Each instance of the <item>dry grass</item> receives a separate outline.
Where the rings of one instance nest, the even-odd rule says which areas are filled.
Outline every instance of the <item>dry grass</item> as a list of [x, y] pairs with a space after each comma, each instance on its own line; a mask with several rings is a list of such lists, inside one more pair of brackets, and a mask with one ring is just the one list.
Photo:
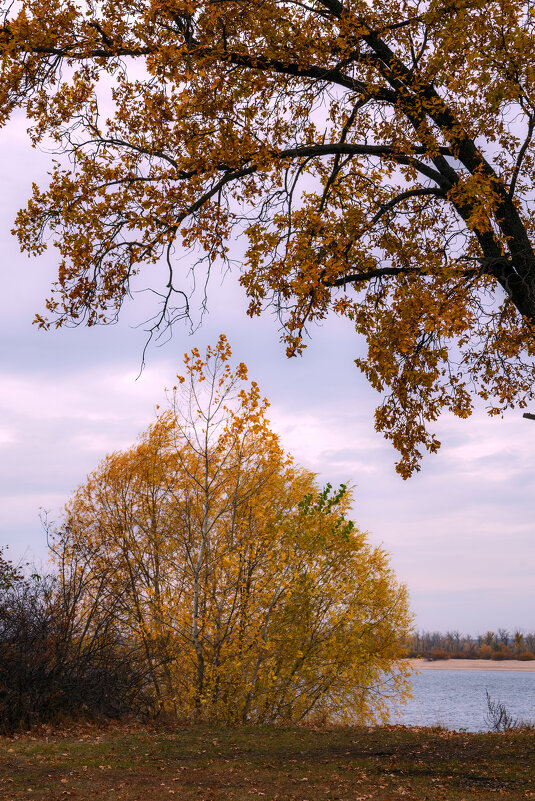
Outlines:
[[218, 799], [281, 801], [402, 801], [484, 801], [498, 798], [513, 801], [535, 798], [535, 733], [477, 734], [455, 733], [434, 729], [394, 727], [321, 729], [256, 727], [221, 729], [202, 727], [155, 727], [123, 726], [103, 729], [79, 726], [59, 732], [44, 732], [0, 739], [0, 800], [64, 801], [69, 798], [105, 801], [191, 801], [211, 801]]

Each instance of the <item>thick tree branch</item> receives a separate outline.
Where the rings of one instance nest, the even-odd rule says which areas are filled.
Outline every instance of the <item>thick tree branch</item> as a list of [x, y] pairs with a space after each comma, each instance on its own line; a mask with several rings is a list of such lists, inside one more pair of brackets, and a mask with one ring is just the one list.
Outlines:
[[272, 59], [257, 55], [245, 55], [230, 52], [223, 58], [233, 64], [263, 71], [272, 71], [276, 73], [302, 78], [306, 77], [321, 81], [325, 81], [364, 94], [374, 100], [395, 104], [397, 98], [396, 93], [386, 87], [373, 85], [345, 75], [337, 69], [318, 66], [306, 66], [284, 62], [278, 59]]
[[[523, 222], [510, 194], [492, 167], [476, 146], [473, 140], [464, 133], [463, 127], [453, 113], [451, 109], [430, 84], [422, 84], [375, 32], [363, 37], [390, 73], [390, 82], [399, 94], [401, 83], [417, 98], [421, 98], [425, 112], [436, 124], [450, 143], [453, 154], [469, 171], [472, 175], [480, 174], [487, 177], [492, 185], [492, 191], [496, 197], [496, 220], [503, 234], [508, 241], [508, 246], [515, 263], [520, 281], [515, 280], [516, 290], [514, 302], [521, 313], [529, 319], [535, 319], [535, 254]], [[409, 104], [408, 113], [410, 117], [412, 97], [406, 98]], [[444, 159], [444, 163], [449, 171], [451, 168]], [[499, 254], [485, 253], [492, 257]]]
[[[396, 103], [396, 93], [383, 86], [377, 86], [360, 81], [344, 74], [340, 69], [313, 65], [302, 65], [260, 55], [230, 52], [223, 48], [209, 48], [198, 45], [193, 39], [188, 42], [190, 56], [202, 57], [212, 56], [234, 65], [301, 78], [309, 78], [335, 84], [366, 95], [372, 99], [389, 103]], [[98, 31], [106, 47], [91, 47], [83, 43], [75, 43], [67, 46], [29, 45], [19, 44], [20, 51], [37, 55], [50, 55], [63, 58], [84, 60], [98, 58], [137, 57], [157, 54], [157, 48], [148, 46], [126, 47], [115, 43], [107, 36], [98, 22], [87, 23]], [[8, 25], [0, 30], [5, 42], [12, 38]]]
[[[281, 157], [298, 156], [311, 156], [334, 155], [336, 154], [359, 155], [382, 158], [405, 159], [410, 159], [415, 155], [427, 155], [428, 149], [422, 146], [416, 146], [408, 153], [399, 150], [399, 148], [386, 144], [372, 145], [347, 142], [334, 142], [332, 143], [325, 143], [299, 146], [282, 150], [280, 152]], [[445, 155], [451, 155], [450, 149], [440, 147], [439, 152]]]
[[[272, 157], [279, 160], [336, 156], [360, 156], [389, 159], [405, 166], [412, 166], [423, 175], [437, 183], [444, 192], [452, 187], [440, 173], [417, 159], [411, 154], [399, 152], [398, 148], [388, 145], [372, 145], [342, 142], [334, 143], [317, 143], [272, 151]], [[177, 171], [174, 177], [180, 180], [188, 180], [196, 176], [202, 175], [205, 170], [181, 170], [177, 160], [162, 151], [134, 144], [127, 141], [111, 137], [99, 137], [84, 144], [108, 145], [130, 149], [148, 157], [155, 157], [164, 160]], [[225, 182], [243, 177], [241, 170], [247, 168], [247, 175], [254, 172], [259, 168], [252, 163], [254, 156], [252, 155], [235, 168], [225, 163], [214, 164], [215, 169], [227, 173]], [[426, 148], [419, 146], [413, 149], [414, 155], [426, 155]], [[449, 148], [441, 148], [441, 152], [449, 155]], [[134, 180], [159, 180], [150, 178], [137, 178]], [[432, 192], [424, 188], [423, 194]], [[129, 182], [133, 179], [129, 178], [124, 181]]]
[[[421, 267], [402, 267], [398, 268], [390, 267], [383, 267], [361, 273], [352, 273], [333, 280], [324, 282], [326, 287], [340, 287], [352, 283], [360, 283], [368, 281], [374, 278], [380, 278], [388, 276], [395, 276], [407, 274], [421, 274]], [[462, 272], [462, 277], [473, 277], [481, 273], [475, 269], [468, 269]]]
[[34, 46], [23, 49], [29, 54], [46, 55], [51, 55], [58, 56], [63, 58], [84, 60], [98, 58], [137, 57], [150, 55], [156, 52], [154, 48], [148, 47], [138, 47], [134, 48], [115, 46], [106, 49], [102, 48], [98, 48], [84, 49], [77, 52], [68, 48], [41, 46]]

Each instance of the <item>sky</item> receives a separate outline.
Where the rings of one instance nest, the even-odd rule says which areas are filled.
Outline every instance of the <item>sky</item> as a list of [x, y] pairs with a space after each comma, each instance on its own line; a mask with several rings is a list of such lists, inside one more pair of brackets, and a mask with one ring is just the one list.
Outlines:
[[43, 186], [51, 156], [29, 147], [23, 119], [17, 118], [0, 132], [0, 243], [2, 278], [0, 307], [0, 545], [9, 545], [8, 557], [46, 563], [46, 540], [38, 517], [42, 508], [55, 520], [69, 496], [107, 453], [130, 446], [154, 418], [156, 406], [164, 402], [164, 388], [172, 386], [186, 350], [215, 343], [220, 332], [227, 334], [236, 361], [243, 361], [271, 403], [269, 418], [283, 445], [300, 464], [317, 472], [320, 483], [346, 483], [355, 487], [354, 521], [389, 552], [398, 579], [407, 584], [417, 629], [431, 631], [456, 631], [473, 635], [495, 629], [535, 631], [535, 421], [527, 420], [518, 409], [499, 417], [487, 417], [482, 404], [467, 421], [444, 414], [434, 427], [442, 446], [437, 455], [424, 456], [421, 472], [404, 482], [394, 469], [397, 452], [374, 428], [372, 413], [381, 400], [352, 362], [364, 349], [349, 322], [333, 318], [314, 330], [304, 357], [287, 360], [275, 317], [269, 315], [251, 321], [246, 314], [246, 299], [234, 276], [214, 276], [209, 293], [209, 311], [195, 334], [179, 322], [166, 346], [149, 349], [145, 371], [138, 375], [145, 334], [136, 324], [143, 322], [144, 295], [136, 296], [116, 326], [39, 331], [32, 323], [35, 312], [42, 312], [58, 262], [53, 248], [35, 260], [21, 254], [10, 231], [17, 210], [26, 204], [33, 180]]

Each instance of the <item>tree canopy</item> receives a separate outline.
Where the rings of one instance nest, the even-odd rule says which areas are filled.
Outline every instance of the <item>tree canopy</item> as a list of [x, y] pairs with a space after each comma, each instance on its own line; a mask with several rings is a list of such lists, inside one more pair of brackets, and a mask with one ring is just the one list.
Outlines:
[[352, 494], [345, 488], [319, 490], [313, 474], [296, 466], [282, 450], [265, 417], [267, 402], [261, 399], [256, 384], [248, 382], [245, 364], [231, 370], [229, 345], [223, 337], [204, 359], [196, 350], [186, 361], [187, 371], [170, 402], [133, 448], [109, 455], [74, 494], [67, 505], [63, 524], [56, 533], [54, 549], [71, 573], [79, 564], [85, 568], [84, 594], [94, 622], [113, 615], [127, 643], [140, 643], [156, 709], [179, 716], [227, 723], [299, 721], [315, 716], [364, 722], [388, 717], [388, 699], [403, 700], [408, 690], [407, 668], [398, 662], [412, 622], [405, 587], [397, 583], [385, 552], [369, 543], [366, 536], [347, 518]]
[[22, 0], [7, 7], [0, 35], [2, 121], [16, 108], [26, 109], [33, 143], [47, 142], [71, 158], [54, 163], [48, 187], [37, 188], [15, 225], [23, 249], [40, 254], [51, 235], [61, 255], [58, 280], [41, 325], [104, 322], [116, 318], [133, 276], [144, 266], [163, 260], [169, 268], [153, 323], [157, 329], [188, 313], [188, 270], [202, 283], [215, 261], [230, 262], [234, 238], [242, 233], [246, 244], [240, 280], [248, 296], [251, 316], [274, 304], [280, 314], [289, 355], [303, 351], [306, 328], [333, 311], [348, 318], [367, 342], [367, 355], [355, 361], [384, 399], [376, 412], [376, 425], [401, 453], [397, 471], [406, 479], [418, 466], [423, 447], [435, 452], [440, 444], [427, 426], [445, 409], [466, 418], [479, 394], [492, 415], [534, 397], [535, 264], [533, 199], [535, 110], [534, 19], [531, 4], [518, 0], [404, 0], [198, 0], [127, 0], [123, 1]]

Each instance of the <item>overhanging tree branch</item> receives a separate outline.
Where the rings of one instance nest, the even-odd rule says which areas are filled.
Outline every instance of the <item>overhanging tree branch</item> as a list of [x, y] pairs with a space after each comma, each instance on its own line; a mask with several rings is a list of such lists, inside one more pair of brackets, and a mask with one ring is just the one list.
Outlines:
[[[0, 93], [2, 121], [17, 107], [28, 106], [35, 142], [50, 135], [72, 159], [72, 168], [53, 170], [49, 188], [35, 194], [16, 222], [22, 247], [40, 254], [51, 230], [61, 251], [60, 281], [48, 310], [57, 323], [115, 319], [133, 276], [146, 263], [168, 256], [168, 273], [176, 269], [170, 258], [184, 246], [190, 271], [208, 276], [215, 257], [230, 267], [234, 238], [244, 233], [246, 244], [240, 279], [250, 300], [249, 314], [258, 314], [271, 302], [279, 312], [288, 351], [300, 351], [304, 323], [322, 320], [333, 310], [348, 317], [366, 340], [369, 354], [356, 362], [378, 392], [388, 391], [375, 423], [402, 454], [398, 470], [406, 478], [417, 466], [422, 446], [433, 452], [439, 445], [425, 427], [446, 408], [463, 417], [471, 413], [469, 386], [490, 404], [492, 414], [535, 395], [535, 302], [534, 197], [530, 171], [535, 161], [533, 102], [535, 79], [529, 67], [535, 43], [521, 3], [504, 6], [496, 0], [467, 9], [431, 8], [422, 13], [415, 0], [403, 8], [346, 5], [338, 0], [251, 0], [247, 3], [198, 1], [194, 10], [165, 2], [123, 4], [120, 11], [69, 6], [21, 0], [24, 14], [6, 15], [0, 45], [4, 81]], [[108, 122], [99, 115], [99, 77], [113, 88]], [[515, 117], [527, 133], [521, 142], [508, 121]], [[459, 364], [449, 357], [450, 342], [463, 353]], [[173, 279], [156, 297], [167, 298], [177, 284]], [[130, 70], [134, 59], [148, 71]]]

